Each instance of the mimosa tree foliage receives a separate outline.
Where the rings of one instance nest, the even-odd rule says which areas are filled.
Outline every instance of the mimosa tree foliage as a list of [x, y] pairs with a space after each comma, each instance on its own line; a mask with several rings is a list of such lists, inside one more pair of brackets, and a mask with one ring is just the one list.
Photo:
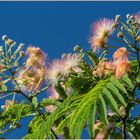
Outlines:
[[[0, 117], [0, 130], [1, 138], [5, 137], [6, 134], [17, 128], [21, 129], [24, 124], [20, 123], [20, 120], [29, 116], [33, 116], [28, 127], [28, 134], [22, 138], [29, 139], [55, 139], [64, 138], [68, 139], [81, 138], [81, 135], [84, 128], [88, 130], [90, 138], [104, 139], [105, 138], [140, 138], [140, 116], [132, 117], [132, 111], [140, 102], [138, 96], [140, 88], [140, 60], [139, 56], [140, 48], [140, 37], [139, 33], [140, 29], [140, 15], [139, 13], [135, 15], [126, 15], [126, 23], [118, 14], [114, 20], [112, 20], [105, 18], [95, 22], [92, 26], [92, 32], [89, 41], [91, 48], [90, 50], [84, 50], [78, 45], [74, 47], [74, 52], [67, 54], [63, 54], [61, 58], [48, 62], [45, 53], [40, 48], [29, 46], [24, 52], [24, 44], [21, 43], [17, 48], [16, 43], [5, 35], [2, 38], [4, 45], [0, 47], [0, 100], [5, 100], [5, 105], [1, 104]], [[46, 94], [45, 98], [40, 94]], [[41, 99], [37, 97], [43, 97]]]

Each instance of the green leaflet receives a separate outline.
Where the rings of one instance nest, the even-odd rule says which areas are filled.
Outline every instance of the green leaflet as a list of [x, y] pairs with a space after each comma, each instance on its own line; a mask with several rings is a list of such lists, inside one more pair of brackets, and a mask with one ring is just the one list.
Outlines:
[[134, 86], [132, 82], [128, 76], [128, 74], [126, 74], [122, 77], [122, 81], [125, 83], [126, 83], [127, 86], [132, 89], [134, 88]]
[[113, 84], [109, 83], [107, 88], [108, 88], [115, 97], [118, 98], [118, 99], [121, 103], [122, 104], [125, 106], [126, 106], [126, 103], [123, 97], [119, 91]]
[[103, 121], [104, 125], [107, 125], [108, 123], [107, 114], [106, 105], [104, 100], [102, 96], [100, 95], [97, 101], [98, 102], [99, 100], [99, 103], [96, 104], [98, 104], [98, 108], [99, 114], [98, 114], [101, 121], [102, 123]]
[[105, 88], [104, 87], [103, 94], [107, 99], [107, 100], [110, 104], [109, 103], [110, 106], [113, 110], [114, 111], [118, 114], [119, 114], [119, 111], [118, 106], [116, 101], [110, 92], [110, 91]]
[[[90, 109], [91, 108], [87, 106], [87, 107], [83, 113], [83, 114], [78, 124], [79, 124], [77, 128], [77, 132], [76, 130], [75, 133], [76, 138], [80, 139], [81, 134], [86, 121], [89, 114]], [[90, 106], [90, 105], [89, 104], [89, 106]]]
[[63, 129], [70, 119], [71, 115], [71, 114], [63, 120], [59, 125], [57, 128], [58, 135], [59, 133], [60, 135], [61, 131], [63, 131]]
[[94, 104], [90, 106], [90, 110], [89, 115], [87, 119], [87, 125], [89, 133], [91, 138], [95, 137], [94, 136], [93, 124], [95, 123], [96, 111], [96, 101]]
[[115, 86], [120, 90], [127, 94], [127, 92], [123, 85], [113, 76], [112, 76], [110, 80], [113, 85]]
[[[102, 80], [86, 94], [74, 95], [72, 95], [66, 99], [65, 100], [64, 102], [60, 104], [54, 112], [48, 116], [46, 121], [35, 130], [31, 136], [31, 139], [34, 134], [39, 138], [53, 138], [53, 135], [51, 131], [53, 124], [54, 126], [55, 121], [59, 119], [63, 116], [68, 116], [62, 120], [60, 124], [58, 125], [57, 132], [61, 133], [63, 130], [65, 126], [69, 126], [70, 130], [70, 134], [71, 138], [80, 138], [83, 128], [87, 122], [88, 129], [92, 139], [94, 136], [94, 132], [93, 127], [95, 120], [96, 116], [96, 112], [98, 112], [98, 114], [100, 121], [106, 125], [108, 124], [107, 114], [107, 110], [106, 105], [107, 105], [117, 113], [118, 113], [118, 108], [117, 101], [118, 101], [122, 104], [125, 105], [125, 101], [120, 91], [126, 92], [126, 89], [123, 86], [119, 81], [115, 79], [115, 82], [113, 82], [111, 77], [111, 79]], [[42, 126], [44, 128], [40, 133]], [[119, 87], [123, 87], [121, 90]], [[118, 100], [116, 100], [116, 96]]]

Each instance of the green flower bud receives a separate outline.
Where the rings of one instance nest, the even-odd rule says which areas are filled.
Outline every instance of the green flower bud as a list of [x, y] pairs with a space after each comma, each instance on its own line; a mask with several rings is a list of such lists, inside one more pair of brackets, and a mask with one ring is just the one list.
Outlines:
[[131, 24], [133, 22], [131, 20], [127, 20], [126, 22], [127, 24]]
[[136, 22], [134, 22], [133, 25], [134, 27], [138, 27], [138, 23]]
[[61, 57], [62, 57], [62, 59], [67, 56], [66, 55], [64, 52]]
[[8, 39], [7, 35], [3, 35], [2, 38], [2, 40], [7, 41]]
[[13, 46], [14, 42], [12, 39], [8, 39], [6, 42], [6, 44], [11, 46], [12, 44]]
[[2, 104], [1, 109], [5, 110], [5, 106], [3, 105]]
[[122, 32], [125, 28], [124, 26], [121, 26], [121, 27]]
[[81, 51], [83, 49], [78, 45], [77, 44], [74, 48], [74, 51]]
[[102, 61], [109, 61], [107, 60], [109, 59], [106, 58], [102, 59]]
[[140, 40], [140, 36], [137, 36], [136, 41], [139, 41]]
[[126, 115], [126, 110], [125, 106], [121, 106], [119, 110], [119, 113], [122, 118], [124, 118]]
[[117, 28], [118, 26], [118, 24], [117, 23], [113, 23], [111, 27], [113, 29]]
[[108, 50], [106, 50], [105, 49], [104, 54], [108, 54]]
[[22, 43], [20, 43], [18, 47], [20, 49], [24, 48], [25, 45]]
[[17, 60], [14, 64], [16, 66], [20, 65], [19, 64]]
[[130, 18], [130, 14], [127, 14], [126, 17], [128, 20]]
[[115, 21], [119, 21], [120, 19], [120, 15], [116, 15], [115, 20]]
[[118, 37], [123, 38], [124, 36], [123, 32], [119, 32], [117, 35]]
[[132, 15], [131, 14], [130, 19], [134, 19], [134, 16]]
[[25, 53], [22, 51], [20, 51], [19, 54], [21, 56], [25, 56]]

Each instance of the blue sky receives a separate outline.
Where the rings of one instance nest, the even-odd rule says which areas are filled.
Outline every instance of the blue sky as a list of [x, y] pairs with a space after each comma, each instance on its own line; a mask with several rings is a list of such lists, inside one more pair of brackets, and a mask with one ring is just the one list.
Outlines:
[[[90, 35], [90, 28], [92, 23], [98, 19], [105, 17], [113, 19], [115, 15], [120, 14], [125, 18], [125, 15], [128, 13], [132, 14], [140, 11], [140, 2], [0, 2], [0, 37], [5, 34], [16, 41], [18, 43], [23, 42], [27, 47], [31, 44], [40, 47], [44, 52], [48, 53], [48, 60], [60, 57], [62, 53], [70, 52], [73, 51], [73, 47], [78, 44], [79, 45], [86, 50], [91, 48], [88, 43], [88, 39]], [[22, 121], [24, 124], [22, 130], [18, 129], [13, 133], [6, 136], [6, 138], [20, 138], [26, 134], [27, 130], [27, 124], [30, 118]], [[85, 139], [87, 134], [84, 130], [83, 136]], [[133, 113], [137, 114], [139, 109], [137, 109]], [[0, 43], [2, 43], [1, 39]]]

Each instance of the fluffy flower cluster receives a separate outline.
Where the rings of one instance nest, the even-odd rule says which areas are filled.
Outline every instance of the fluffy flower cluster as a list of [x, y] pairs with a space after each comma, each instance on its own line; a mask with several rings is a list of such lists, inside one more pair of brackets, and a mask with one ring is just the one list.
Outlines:
[[27, 52], [25, 53], [27, 53], [29, 57], [26, 63], [27, 66], [32, 66], [36, 68], [40, 68], [38, 69], [43, 68], [41, 67], [45, 65], [45, 63], [46, 57], [44, 53], [45, 52], [41, 52], [43, 51], [39, 48], [32, 47], [28, 47], [27, 50]]
[[118, 79], [121, 78], [126, 72], [130, 71], [130, 61], [128, 60], [128, 56], [129, 54], [126, 48], [122, 47], [123, 48], [119, 48], [114, 54], [113, 57], [114, 61], [113, 62], [109, 61], [110, 62], [106, 61], [103, 61], [99, 62], [98, 66], [97, 66], [96, 70], [93, 71], [93, 75], [98, 75], [100, 77], [109, 73], [114, 73], [117, 79], [118, 77]]
[[47, 71], [47, 67], [45, 65], [45, 60], [46, 56], [45, 55], [41, 50], [40, 48], [30, 47], [27, 48], [27, 53], [29, 57], [27, 60], [27, 61], [24, 69], [19, 72], [17, 77], [17, 81], [21, 88], [22, 89], [30, 92], [34, 91], [34, 92], [38, 91], [41, 87], [41, 86], [43, 83], [46, 77]]
[[47, 76], [49, 80], [50, 80], [53, 85], [55, 85], [60, 81], [64, 79], [64, 78], [68, 76], [71, 71], [72, 70], [73, 70], [77, 71], [82, 60], [82, 57], [78, 54], [69, 54], [65, 55], [62, 59], [58, 60], [58, 59], [53, 61], [50, 65], [48, 69]]
[[[35, 70], [31, 69], [29, 69], [29, 71], [28, 69], [25, 73], [24, 70], [20, 72], [18, 76], [17, 81], [21, 88], [21, 89], [25, 91], [28, 90], [29, 92], [34, 91], [38, 91], [40, 88], [42, 84], [43, 80], [42, 75], [42, 71], [41, 74], [37, 73]], [[43, 73], [44, 75], [44, 72]]]
[[112, 33], [113, 32], [112, 25], [114, 22], [115, 21], [105, 18], [103, 19], [101, 19], [93, 24], [92, 28], [92, 32], [93, 34], [89, 41], [91, 45], [91, 46], [95, 52], [97, 50], [100, 48], [103, 48], [107, 42], [108, 40], [108, 38]]

